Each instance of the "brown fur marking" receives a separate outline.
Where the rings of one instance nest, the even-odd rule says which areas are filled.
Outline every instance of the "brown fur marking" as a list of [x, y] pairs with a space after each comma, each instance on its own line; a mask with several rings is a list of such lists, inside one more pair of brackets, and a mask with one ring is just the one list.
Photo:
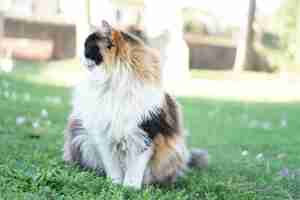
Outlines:
[[[122, 62], [128, 63], [131, 68], [135, 73], [137, 78], [142, 81], [146, 83], [151, 83], [156, 85], [161, 83], [160, 61], [159, 54], [155, 50], [145, 46], [145, 44], [139, 39], [127, 33], [122, 33], [121, 31], [113, 30], [111, 35], [113, 47], [109, 49], [102, 49], [104, 58], [104, 62], [106, 66], [113, 67], [119, 59]], [[99, 41], [98, 45], [101, 49], [101, 41]], [[113, 70], [112, 68], [108, 70]]]
[[152, 175], [156, 181], [162, 182], [171, 181], [175, 181], [176, 177], [186, 168], [187, 154], [185, 147], [184, 137], [181, 119], [181, 114], [177, 104], [173, 98], [169, 94], [165, 94], [165, 102], [163, 105], [163, 109], [166, 114], [166, 118], [169, 124], [174, 132], [166, 134], [167, 133], [161, 133], [156, 136], [153, 141], [154, 145], [154, 154], [151, 160], [150, 165]]

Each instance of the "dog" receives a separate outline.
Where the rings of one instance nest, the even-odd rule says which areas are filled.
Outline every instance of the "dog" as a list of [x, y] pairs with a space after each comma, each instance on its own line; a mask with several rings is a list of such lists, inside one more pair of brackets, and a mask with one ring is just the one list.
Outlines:
[[159, 54], [153, 49], [148, 46], [139, 38], [127, 32], [115, 28], [103, 20], [101, 26], [86, 38], [84, 48], [85, 64], [88, 70], [87, 78], [75, 87], [73, 96], [72, 107], [65, 133], [64, 153], [63, 158], [67, 163], [75, 163], [86, 169], [94, 170], [109, 177], [114, 183], [138, 189], [144, 184], [163, 183], [173, 183], [191, 167], [201, 168], [208, 165], [208, 154], [205, 150], [197, 149], [189, 151], [186, 144], [181, 109], [174, 97], [164, 91], [162, 84], [162, 73]]

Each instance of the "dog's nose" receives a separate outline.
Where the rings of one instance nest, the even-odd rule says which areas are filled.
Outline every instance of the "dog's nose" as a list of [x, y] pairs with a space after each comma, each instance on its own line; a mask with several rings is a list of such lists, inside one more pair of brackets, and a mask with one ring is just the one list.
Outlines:
[[90, 47], [86, 47], [85, 50], [84, 54], [86, 58], [93, 60], [98, 66], [103, 60], [102, 55], [101, 57], [100, 51], [98, 46], [92, 46]]

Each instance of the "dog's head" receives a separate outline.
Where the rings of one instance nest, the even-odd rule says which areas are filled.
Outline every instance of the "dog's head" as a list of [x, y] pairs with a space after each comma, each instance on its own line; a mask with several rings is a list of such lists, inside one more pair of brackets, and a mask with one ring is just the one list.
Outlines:
[[144, 44], [140, 39], [130, 34], [120, 30], [113, 28], [107, 21], [102, 21], [101, 27], [87, 37], [85, 41], [84, 48], [84, 55], [87, 60], [91, 61], [91, 65], [96, 66], [103, 64], [106, 66], [110, 66], [114, 64], [118, 61], [125, 61], [129, 59], [131, 50], [140, 46], [143, 46]]
[[85, 42], [85, 48], [84, 53], [89, 69], [93, 69], [96, 67], [101, 67], [105, 72], [111, 73], [121, 71], [125, 71], [117, 69], [124, 69], [126, 71], [131, 73], [138, 79], [145, 82], [160, 83], [160, 79], [161, 75], [160, 70], [160, 58], [157, 51], [148, 47], [141, 39], [136, 36], [121, 30], [115, 29], [109, 24], [105, 21], [102, 21], [101, 27], [94, 32], [88, 36]]

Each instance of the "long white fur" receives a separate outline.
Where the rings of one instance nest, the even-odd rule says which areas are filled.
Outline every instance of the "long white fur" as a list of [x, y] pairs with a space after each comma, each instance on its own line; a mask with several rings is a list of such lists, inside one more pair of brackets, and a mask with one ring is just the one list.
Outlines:
[[147, 149], [139, 155], [135, 157], [130, 157], [135, 160], [133, 160], [129, 163], [128, 164], [126, 172], [124, 177], [124, 181], [123, 183], [124, 185], [136, 188], [140, 188], [143, 182], [143, 178], [145, 177], [145, 173], [147, 168], [147, 165], [153, 153], [153, 146], [151, 146], [151, 147]]
[[[105, 170], [107, 175], [116, 183], [120, 183], [138, 188], [141, 187], [143, 175], [147, 164], [152, 154], [152, 152], [145, 141], [148, 139], [146, 134], [138, 126], [139, 122], [149, 116], [149, 111], [153, 111], [162, 106], [163, 98], [163, 92], [160, 87], [152, 85], [148, 85], [136, 79], [133, 73], [128, 66], [113, 66], [113, 72], [109, 73], [100, 66], [92, 69], [89, 73], [86, 79], [76, 87], [73, 99], [73, 109], [71, 118], [80, 119], [88, 134], [77, 139], [83, 141], [76, 141], [84, 143], [81, 150], [84, 156], [92, 166], [102, 166]], [[132, 164], [136, 159], [137, 165]], [[116, 65], [122, 65], [121, 63]]]

